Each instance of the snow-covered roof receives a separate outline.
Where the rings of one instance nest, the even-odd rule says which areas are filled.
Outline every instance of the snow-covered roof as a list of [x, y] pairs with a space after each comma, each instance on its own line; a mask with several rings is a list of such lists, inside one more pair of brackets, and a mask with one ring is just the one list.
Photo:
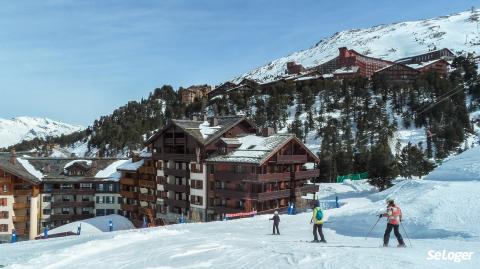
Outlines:
[[208, 136], [212, 135], [219, 131], [222, 127], [220, 126], [222, 125], [210, 126], [210, 123], [207, 121], [205, 121], [201, 123], [198, 128], [199, 128], [201, 134], [204, 139], [208, 138]]
[[78, 160], [73, 160], [69, 162], [64, 165], [64, 169], [68, 169], [71, 166], [77, 163], [83, 163], [87, 165], [87, 166], [91, 166], [92, 162], [92, 160], [84, 160], [80, 159]]
[[27, 159], [17, 158], [17, 160], [27, 171], [29, 173], [39, 180], [41, 181], [43, 179], [44, 175], [33, 166]]
[[[81, 235], [88, 235], [97, 234], [105, 232], [109, 232], [109, 222], [111, 219], [115, 231], [122, 230], [127, 230], [135, 228], [131, 221], [124, 217], [116, 214], [111, 214], [113, 215], [101, 216], [92, 218], [74, 222], [55, 228], [49, 231], [48, 234], [53, 235], [53, 234], [66, 233], [70, 232], [77, 233], [78, 226], [81, 225]], [[39, 235], [43, 237], [43, 232]]]
[[237, 138], [241, 144], [240, 147], [234, 150], [230, 153], [226, 155], [219, 155], [211, 157], [206, 160], [209, 162], [227, 162], [250, 163], [258, 164], [262, 162], [266, 157], [281, 145], [288, 141], [289, 139], [295, 137], [291, 134], [277, 134], [267, 137], [260, 136], [254, 135], [249, 135], [242, 137]]
[[117, 170], [117, 168], [124, 164], [130, 162], [127, 160], [117, 160], [109, 165], [104, 169], [97, 172], [95, 176], [95, 178], [102, 178], [110, 180], [118, 181], [119, 180], [121, 175]]
[[117, 167], [117, 170], [130, 171], [136, 171], [144, 164], [144, 160], [143, 159], [139, 161], [135, 162], [132, 162], [132, 159], [130, 159]]
[[438, 59], [434, 60], [425, 62], [423, 62], [415, 64], [407, 64], [406, 66], [416, 69], [419, 69], [430, 65], [435, 63], [439, 61], [445, 61], [442, 59]]

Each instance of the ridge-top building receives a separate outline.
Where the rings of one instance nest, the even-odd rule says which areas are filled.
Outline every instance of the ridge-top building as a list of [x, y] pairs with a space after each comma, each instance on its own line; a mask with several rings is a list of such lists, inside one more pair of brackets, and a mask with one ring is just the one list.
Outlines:
[[[209, 221], [222, 219], [227, 213], [253, 212], [264, 213], [286, 208], [290, 202], [296, 202], [298, 208], [302, 206], [302, 195], [317, 192], [318, 186], [307, 184], [308, 180], [319, 176], [319, 169], [306, 169], [305, 164], [310, 163], [309, 167], [313, 168], [319, 161], [318, 157], [307, 149], [293, 134], [274, 134], [271, 129], [266, 129], [261, 132], [247, 119], [241, 116], [224, 116], [198, 120], [171, 120], [169, 124], [146, 141], [148, 152], [143, 154], [143, 160], [132, 163], [129, 171], [125, 170], [124, 174], [138, 179], [120, 181], [122, 191], [129, 191], [130, 199], [123, 200], [129, 204], [121, 207], [133, 210], [125, 210], [125, 214], [140, 220], [150, 219], [149, 211], [155, 210], [155, 223], [172, 223], [183, 217], [188, 221]], [[156, 179], [150, 184], [140, 184], [139, 178], [145, 173], [140, 171], [145, 162], [150, 162], [156, 173]]]

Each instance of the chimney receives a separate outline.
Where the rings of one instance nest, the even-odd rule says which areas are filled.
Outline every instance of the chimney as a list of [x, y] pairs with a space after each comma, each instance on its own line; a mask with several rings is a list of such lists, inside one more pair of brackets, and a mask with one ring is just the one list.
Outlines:
[[16, 150], [13, 148], [12, 147], [10, 154], [10, 163], [12, 164], [16, 164]]
[[192, 115], [191, 119], [193, 120], [191, 121], [197, 121], [198, 120], [196, 115]]
[[274, 134], [275, 134], [274, 128], [270, 127], [265, 127], [267, 128], [262, 128], [261, 135], [264, 137], [268, 137], [273, 135]]
[[210, 127], [213, 127], [218, 125], [218, 118], [216, 117], [212, 117], [208, 120], [210, 120]]
[[348, 53], [347, 47], [340, 47], [339, 50], [339, 57], [342, 58], [346, 58], [347, 56], [347, 51]]

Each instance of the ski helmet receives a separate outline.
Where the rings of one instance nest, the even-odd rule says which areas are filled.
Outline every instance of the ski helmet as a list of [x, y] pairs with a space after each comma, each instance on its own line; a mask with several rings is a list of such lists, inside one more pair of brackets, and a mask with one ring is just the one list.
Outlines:
[[387, 204], [391, 204], [394, 203], [394, 199], [390, 198], [387, 198], [386, 201]]

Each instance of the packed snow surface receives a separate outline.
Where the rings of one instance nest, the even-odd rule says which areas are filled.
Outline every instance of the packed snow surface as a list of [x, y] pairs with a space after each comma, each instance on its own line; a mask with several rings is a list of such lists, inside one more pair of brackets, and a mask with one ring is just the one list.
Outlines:
[[[73, 222], [56, 228], [49, 231], [48, 234], [52, 235], [60, 233], [64, 233], [69, 232], [77, 233], [77, 230], [80, 224], [81, 226], [81, 236], [96, 234], [99, 234], [105, 232], [109, 232], [109, 221], [111, 220], [115, 231], [121, 230], [125, 230], [134, 229], [134, 226], [131, 221], [124, 217], [119, 215], [113, 214], [114, 215], [101, 216], [84, 220]], [[43, 233], [40, 235], [43, 236]]]
[[[399, 181], [389, 190], [379, 193], [363, 181], [338, 184], [320, 184], [319, 199], [331, 199], [337, 195], [343, 204], [341, 208], [326, 211], [324, 229], [328, 244], [315, 244], [304, 242], [312, 240], [310, 220], [311, 213], [304, 213], [293, 216], [281, 215], [280, 236], [271, 236], [270, 214], [252, 218], [222, 222], [183, 224], [152, 228], [60, 238], [0, 245], [0, 263], [8, 268], [219, 268], [330, 268], [334, 269], [371, 268], [421, 268], [480, 268], [480, 249], [478, 220], [480, 213], [473, 205], [480, 199], [480, 185], [477, 181], [457, 182], [411, 180], [413, 181]], [[381, 238], [386, 222], [383, 218], [366, 240], [365, 235], [377, 219], [376, 215], [384, 210], [386, 197], [394, 198], [404, 213], [404, 226], [411, 240], [411, 246], [404, 231], [401, 231], [409, 247], [402, 249], [395, 248], [396, 241], [392, 234], [390, 248], [379, 247], [382, 243]], [[427, 260], [429, 251], [444, 251], [474, 252], [471, 260], [462, 262]]]
[[432, 180], [442, 180], [451, 181], [449, 180], [466, 181], [473, 180], [480, 181], [480, 147], [478, 146], [467, 150], [461, 153], [446, 160], [440, 165], [431, 172], [425, 179]]
[[4, 119], [0, 118], [0, 148], [7, 147], [18, 143], [24, 140], [31, 140], [35, 138], [45, 138], [49, 136], [57, 137], [63, 134], [69, 134], [74, 132], [83, 130], [84, 127], [77, 125], [72, 125], [53, 120], [46, 118], [21, 117], [10, 119]]

